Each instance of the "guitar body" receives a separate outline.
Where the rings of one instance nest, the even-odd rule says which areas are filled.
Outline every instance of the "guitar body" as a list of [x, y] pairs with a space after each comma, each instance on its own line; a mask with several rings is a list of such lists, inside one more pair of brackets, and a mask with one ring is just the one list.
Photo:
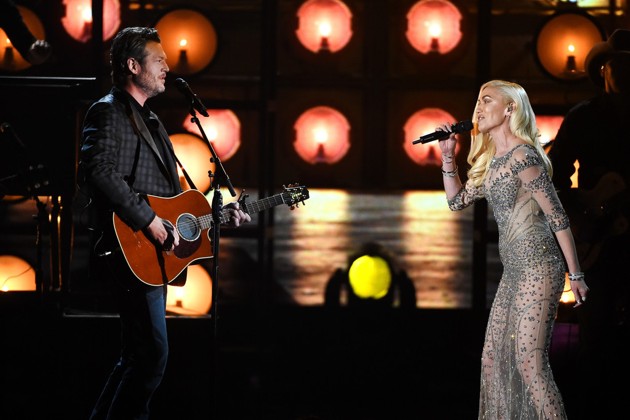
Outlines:
[[[190, 264], [197, 260], [212, 257], [212, 245], [209, 235], [209, 227], [199, 229], [198, 234], [186, 235], [180, 235], [180, 244], [172, 251], [164, 251], [151, 240], [141, 231], [134, 231], [118, 217], [115, 213], [113, 219], [115, 232], [127, 263], [129, 267], [137, 278], [148, 285], [159, 286], [172, 281]], [[160, 217], [177, 227], [179, 232], [190, 232], [182, 227], [189, 225], [192, 217], [211, 217], [211, 207], [203, 194], [196, 190], [188, 190], [178, 195], [170, 198], [166, 198], [148, 195], [148, 203]]]
[[[213, 257], [212, 244], [210, 237], [210, 230], [213, 224], [213, 216], [210, 204], [205, 196], [197, 190], [188, 190], [174, 197], [166, 198], [148, 195], [146, 200], [156, 214], [179, 233], [179, 244], [173, 251], [163, 251], [161, 246], [150, 239], [141, 231], [134, 231], [115, 214], [113, 216], [114, 231], [125, 259], [130, 269], [139, 280], [148, 285], [159, 286], [169, 283], [182, 273], [186, 267], [195, 261]], [[292, 210], [309, 197], [309, 192], [305, 187], [289, 185], [282, 193], [250, 203], [246, 201], [247, 195], [239, 199], [240, 209], [250, 215], [281, 204], [287, 204]], [[230, 217], [228, 209], [221, 209], [217, 216], [220, 224], [228, 223]]]

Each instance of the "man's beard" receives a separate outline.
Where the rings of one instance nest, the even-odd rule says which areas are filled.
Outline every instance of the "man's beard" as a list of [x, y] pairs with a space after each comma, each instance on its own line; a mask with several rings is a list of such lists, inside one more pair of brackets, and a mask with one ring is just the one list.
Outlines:
[[145, 93], [149, 98], [153, 97], [161, 93], [165, 90], [163, 85], [157, 82], [153, 79], [146, 76], [143, 72], [139, 75], [134, 77], [134, 81]]

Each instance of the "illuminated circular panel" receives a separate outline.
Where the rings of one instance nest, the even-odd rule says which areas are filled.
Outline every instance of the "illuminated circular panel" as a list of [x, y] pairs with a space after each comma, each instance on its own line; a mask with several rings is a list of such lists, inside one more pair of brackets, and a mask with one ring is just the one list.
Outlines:
[[[75, 40], [85, 43], [91, 39], [93, 19], [92, 12], [92, 0], [63, 0], [65, 15], [61, 20], [63, 26], [67, 33]], [[103, 40], [109, 40], [114, 36], [120, 26], [120, 4], [119, 0], [103, 0]]]
[[167, 56], [167, 63], [171, 71], [178, 74], [194, 74], [204, 69], [212, 60], [216, 54], [218, 43], [216, 30], [210, 20], [200, 12], [187, 9], [177, 9], [169, 12], [159, 19], [155, 26], [160, 36], [162, 46]]
[[335, 109], [325, 106], [317, 106], [306, 111], [297, 119], [294, 125], [296, 136], [294, 143], [294, 147], [299, 156], [305, 161], [312, 164], [321, 163], [333, 164], [342, 159], [346, 154], [350, 147], [349, 135], [350, 125], [345, 116]]
[[[208, 173], [209, 170], [214, 171], [215, 165], [210, 162], [211, 154], [205, 141], [201, 138], [192, 134], [174, 134], [169, 136], [174, 148], [175, 153], [194, 183], [198, 190], [204, 193], [210, 191], [211, 182]], [[183, 189], [185, 190], [190, 188], [187, 183], [181, 169], [178, 169], [180, 180]]]
[[[30, 67], [31, 65], [12, 45], [4, 30], [0, 29], [0, 68], [9, 71], [20, 71]], [[29, 9], [18, 5], [17, 7], [25, 24], [33, 35], [38, 39], [45, 39], [45, 33], [43, 25], [41, 21], [35, 13]]]
[[204, 315], [209, 313], [212, 305], [212, 278], [206, 269], [202, 265], [195, 264], [189, 266], [187, 270], [187, 279], [184, 286], [168, 286], [166, 308], [168, 311], [177, 313], [183, 315]]
[[302, 4], [297, 12], [298, 22], [298, 27], [296, 34], [299, 41], [304, 47], [313, 52], [318, 52], [322, 50], [326, 50], [334, 53], [344, 48], [350, 40], [353, 34], [351, 24], [352, 14], [349, 8], [342, 2], [338, 0], [308, 0]]
[[406, 36], [413, 48], [423, 54], [433, 53], [446, 54], [452, 51], [459, 43], [462, 38], [461, 25], [462, 15], [456, 6], [445, 0], [421, 0], [413, 5], [407, 15], [407, 27]]
[[[413, 141], [426, 134], [435, 132], [437, 126], [448, 122], [452, 123], [456, 120], [451, 114], [446, 111], [439, 108], [425, 108], [414, 113], [407, 121], [403, 129], [404, 135], [403, 148], [410, 159], [420, 166], [428, 165], [441, 166], [441, 152], [439, 148], [438, 141], [422, 144], [413, 144]], [[459, 149], [459, 143], [456, 147], [456, 154]]]
[[27, 262], [19, 257], [8, 255], [0, 255], [0, 291], [6, 292], [9, 291], [36, 291], [36, 273], [32, 266]]
[[[227, 161], [235, 154], [240, 147], [241, 141], [241, 125], [237, 116], [231, 110], [225, 109], [207, 109], [209, 117], [198, 116], [199, 121], [208, 139], [212, 144], [215, 151], [221, 161]], [[188, 116], [183, 123], [184, 129], [202, 138], [198, 125], [192, 121]]]
[[580, 80], [587, 76], [584, 66], [585, 59], [591, 48], [597, 43], [603, 41], [604, 37], [603, 31], [592, 17], [584, 13], [564, 12], [552, 16], [546, 21], [538, 32], [534, 43], [535, 47], [535, 56], [538, 63], [547, 74], [556, 79], [563, 80]]

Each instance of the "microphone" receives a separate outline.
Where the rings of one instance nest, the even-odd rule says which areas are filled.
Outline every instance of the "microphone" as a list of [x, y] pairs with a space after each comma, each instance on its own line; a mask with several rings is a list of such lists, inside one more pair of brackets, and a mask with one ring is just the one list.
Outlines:
[[458, 134], [465, 131], [469, 131], [473, 128], [473, 124], [471, 120], [465, 120], [451, 125], [451, 132], [445, 131], [439, 130], [432, 133], [421, 136], [418, 140], [414, 140], [412, 144], [423, 143], [427, 143], [435, 140], [439, 140], [448, 138], [452, 132]]
[[191, 103], [193, 108], [205, 117], [209, 117], [209, 115], [206, 108], [196, 94], [194, 94], [186, 81], [181, 78], [177, 78], [175, 81], [176, 86], [184, 95]]

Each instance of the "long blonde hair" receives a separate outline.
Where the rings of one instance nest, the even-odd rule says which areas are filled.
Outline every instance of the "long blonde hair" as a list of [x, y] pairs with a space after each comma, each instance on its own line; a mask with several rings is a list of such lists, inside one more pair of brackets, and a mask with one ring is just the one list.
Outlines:
[[[510, 130], [515, 136], [536, 148], [548, 173], [552, 176], [552, 164], [540, 142], [540, 134], [537, 127], [535, 116], [528, 97], [523, 87], [516, 83], [502, 80], [491, 80], [481, 85], [480, 92], [487, 87], [495, 88], [500, 92], [506, 106], [510, 103], [514, 104], [509, 123]], [[467, 159], [470, 168], [467, 175], [474, 185], [478, 187], [482, 184], [496, 150], [495, 146], [488, 133], [480, 133], [477, 129], [477, 108], [480, 102], [477, 102], [472, 118], [475, 128], [471, 133], [471, 147]]]

